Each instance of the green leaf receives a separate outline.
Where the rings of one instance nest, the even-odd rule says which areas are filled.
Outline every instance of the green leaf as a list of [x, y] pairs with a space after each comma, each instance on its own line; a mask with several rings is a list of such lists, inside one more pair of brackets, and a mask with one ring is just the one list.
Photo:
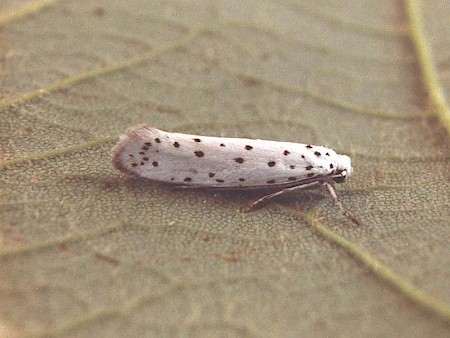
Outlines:
[[[403, 6], [395, 2], [264, 2], [195, 1], [152, 2], [135, 0], [124, 2], [59, 1], [11, 2], [0, 9], [1, 96], [0, 107], [0, 336], [158, 337], [179, 336], [205, 337], [382, 336], [433, 337], [446, 335], [450, 319], [449, 175], [450, 171], [449, 142], [448, 73], [447, 67], [450, 6], [444, 1], [422, 3], [410, 0]], [[123, 175], [111, 166], [111, 149], [126, 127], [145, 122], [165, 130], [219, 136], [260, 138], [326, 145], [353, 158], [354, 176], [337, 187], [345, 207], [362, 222], [358, 227], [342, 216], [330, 196], [322, 189], [289, 194], [252, 213], [240, 213], [240, 208], [264, 192], [232, 192], [182, 191]]]

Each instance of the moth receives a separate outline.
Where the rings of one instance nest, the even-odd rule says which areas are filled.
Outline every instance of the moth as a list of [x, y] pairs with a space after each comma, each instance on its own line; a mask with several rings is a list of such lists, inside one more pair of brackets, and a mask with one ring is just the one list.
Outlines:
[[358, 225], [357, 220], [346, 211], [334, 187], [334, 183], [343, 183], [353, 172], [350, 157], [338, 154], [331, 149], [321, 146], [306, 144], [255, 139], [216, 137], [167, 132], [142, 124], [130, 128], [122, 135], [113, 149], [113, 166], [124, 173], [156, 181], [175, 185], [180, 188], [235, 189], [247, 189], [270, 188], [274, 191], [248, 204], [244, 211], [250, 211], [268, 200], [287, 192], [324, 185], [332, 195], [342, 214]]

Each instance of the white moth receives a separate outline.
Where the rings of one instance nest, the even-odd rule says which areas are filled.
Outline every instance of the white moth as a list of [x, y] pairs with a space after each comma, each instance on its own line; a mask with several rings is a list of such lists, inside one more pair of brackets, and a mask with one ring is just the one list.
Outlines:
[[339, 155], [331, 149], [322, 146], [254, 139], [214, 137], [167, 132], [145, 125], [138, 125], [128, 129], [113, 149], [113, 164], [115, 168], [125, 173], [161, 182], [173, 184], [185, 188], [234, 189], [261, 188], [272, 188], [276, 191], [249, 204], [245, 211], [250, 211], [262, 202], [289, 191], [322, 185], [327, 187], [343, 214], [354, 222], [358, 223], [344, 208], [334, 188], [334, 183], [343, 183], [352, 173], [351, 159], [345, 155]]

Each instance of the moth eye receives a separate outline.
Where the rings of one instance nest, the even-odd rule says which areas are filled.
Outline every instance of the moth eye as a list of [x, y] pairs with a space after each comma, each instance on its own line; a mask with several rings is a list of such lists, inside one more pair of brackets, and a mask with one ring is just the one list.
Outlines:
[[333, 177], [333, 180], [337, 183], [342, 183], [346, 180], [346, 176], [335, 176], [337, 177]]

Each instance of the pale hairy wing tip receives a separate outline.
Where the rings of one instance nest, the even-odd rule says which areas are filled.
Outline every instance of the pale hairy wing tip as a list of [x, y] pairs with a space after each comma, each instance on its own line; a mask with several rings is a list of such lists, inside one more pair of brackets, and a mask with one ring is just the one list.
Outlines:
[[139, 137], [149, 132], [156, 130], [156, 128], [146, 124], [139, 124], [134, 126], [133, 126], [126, 129], [124, 134], [120, 135], [118, 144], [119, 143], [128, 140], [129, 138], [133, 138], [137, 136]]
[[156, 128], [150, 126], [146, 124], [138, 124], [140, 125], [133, 126], [126, 129], [125, 133], [119, 136], [119, 140], [115, 145], [112, 150], [113, 154], [115, 154], [119, 152], [123, 149], [123, 147], [129, 143], [131, 139], [133, 139], [137, 137], [141, 137], [142, 135], [143, 134], [156, 129]]
[[130, 127], [126, 130], [124, 134], [120, 135], [119, 140], [112, 149], [112, 163], [114, 168], [122, 172], [136, 176], [139, 176], [135, 172], [130, 170], [123, 162], [123, 153], [124, 149], [129, 143], [134, 142], [134, 139], [141, 137], [141, 134], [146, 133], [156, 128], [154, 128], [146, 124], [138, 124], [138, 125]]
[[150, 131], [155, 129], [157, 129], [147, 124], [143, 123], [144, 124], [140, 124], [127, 128], [126, 132], [125, 130], [125, 135], [132, 137], [132, 136], [141, 134], [144, 132]]

